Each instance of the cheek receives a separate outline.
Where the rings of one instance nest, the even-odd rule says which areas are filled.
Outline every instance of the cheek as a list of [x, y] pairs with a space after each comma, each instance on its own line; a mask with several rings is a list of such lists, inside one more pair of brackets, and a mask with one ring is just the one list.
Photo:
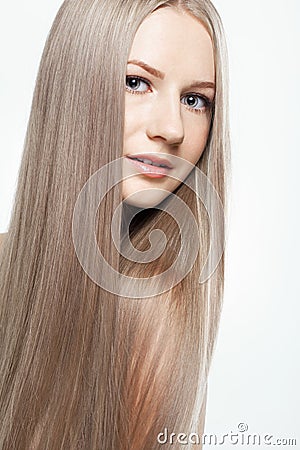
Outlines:
[[210, 126], [210, 119], [203, 119], [202, 124], [194, 124], [194, 126], [190, 126], [186, 133], [186, 137], [185, 146], [182, 156], [185, 159], [194, 164], [196, 164], [199, 159], [204, 151], [207, 140], [209, 134]]
[[131, 98], [132, 97], [136, 97], [137, 95], [128, 94], [125, 98], [125, 106], [124, 129], [124, 136], [129, 137], [141, 130], [144, 129], [145, 116], [142, 111], [138, 108], [137, 101]]
[[123, 140], [124, 152], [126, 149], [128, 150], [130, 146], [134, 145], [138, 137], [142, 134], [143, 126], [141, 119], [137, 117], [132, 114], [127, 114], [126, 116], [125, 114], [124, 129]]
[[124, 126], [124, 142], [125, 144], [126, 140], [128, 137], [132, 132], [133, 123], [132, 110], [128, 104], [127, 96], [125, 96], [125, 107]]
[[131, 130], [133, 124], [132, 123], [132, 118], [130, 114], [130, 110], [129, 112], [127, 107], [125, 110], [124, 125], [124, 137], [126, 137], [130, 134], [130, 130]]

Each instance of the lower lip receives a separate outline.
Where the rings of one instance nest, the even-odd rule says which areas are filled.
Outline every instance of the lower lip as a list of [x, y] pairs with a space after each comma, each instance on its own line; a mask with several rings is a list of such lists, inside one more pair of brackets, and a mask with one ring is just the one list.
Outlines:
[[169, 172], [172, 169], [161, 167], [155, 166], [148, 164], [146, 164], [137, 160], [134, 160], [128, 157], [126, 158], [142, 173], [146, 176], [150, 177], [151, 178], [161, 178], [167, 176]]

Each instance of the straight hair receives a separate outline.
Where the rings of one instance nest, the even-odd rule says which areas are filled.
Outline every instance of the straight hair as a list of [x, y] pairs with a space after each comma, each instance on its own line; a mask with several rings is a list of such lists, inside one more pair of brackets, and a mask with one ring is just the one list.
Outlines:
[[[216, 75], [216, 91], [210, 131], [206, 146], [197, 166], [214, 186], [226, 212], [227, 184], [229, 165], [229, 142], [227, 100], [227, 64], [225, 39], [220, 17], [209, 0], [166, 1], [162, 0], [65, 0], [56, 16], [45, 46], [37, 77], [8, 234], [0, 250], [0, 448], [4, 450], [19, 449], [125, 449], [136, 450], [161, 448], [156, 436], [166, 428], [176, 434], [198, 432], [201, 411], [204, 407], [207, 378], [217, 334], [224, 288], [224, 253], [212, 276], [203, 285], [198, 282], [201, 270], [209, 254], [210, 230], [207, 212], [194, 192], [183, 183], [174, 191], [189, 207], [198, 224], [200, 251], [192, 269], [183, 280], [167, 292], [145, 298], [126, 298], [105, 290], [90, 279], [79, 263], [72, 240], [72, 219], [75, 202], [84, 184], [99, 168], [122, 156], [124, 125], [124, 82], [129, 52], [137, 29], [145, 18], [159, 7], [173, 7], [200, 20], [209, 32], [214, 48]], [[181, 244], [176, 222], [164, 211], [153, 208], [140, 211], [130, 223], [130, 236], [133, 246], [141, 251], [148, 251], [150, 231], [160, 228], [169, 241], [166, 250], [157, 261], [147, 264], [137, 263], [121, 255], [114, 245], [111, 235], [112, 216], [122, 200], [120, 184], [106, 194], [97, 212], [96, 229], [97, 242], [105, 259], [118, 271], [133, 278], [144, 277], [149, 279], [149, 294], [154, 283], [150, 277], [167, 269], [178, 254]], [[118, 216], [120, 235], [124, 218], [130, 207], [123, 204], [123, 213]], [[193, 170], [189, 176], [199, 189], [197, 173]], [[217, 216], [215, 220], [222, 240], [224, 232]], [[165, 448], [175, 448], [170, 443]]]

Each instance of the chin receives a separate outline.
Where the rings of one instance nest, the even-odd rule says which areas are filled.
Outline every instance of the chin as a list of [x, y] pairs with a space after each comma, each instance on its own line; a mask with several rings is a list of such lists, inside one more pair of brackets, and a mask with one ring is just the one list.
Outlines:
[[139, 192], [132, 193], [128, 195], [123, 195], [123, 201], [129, 205], [144, 209], [148, 208], [152, 208], [160, 204], [160, 203], [170, 194], [165, 191], [157, 192], [154, 194], [150, 192], [149, 192], [137, 191]]

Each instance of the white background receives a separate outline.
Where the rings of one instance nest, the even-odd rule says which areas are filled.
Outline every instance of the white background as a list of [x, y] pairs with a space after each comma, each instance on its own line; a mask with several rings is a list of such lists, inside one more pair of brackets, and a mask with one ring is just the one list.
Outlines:
[[[255, 0], [249, 1], [227, 0], [215, 0], [226, 30], [230, 59], [230, 93], [233, 179], [231, 193], [224, 308], [210, 378], [205, 432], [219, 435], [232, 432], [238, 433], [238, 423], [248, 424], [248, 433], [272, 434], [275, 438], [297, 438], [297, 446], [283, 446], [287, 449], [300, 448], [299, 381], [299, 306], [300, 296], [299, 281], [299, 228], [300, 129], [299, 85], [300, 75], [298, 53], [300, 9], [298, 0]], [[0, 217], [0, 232], [6, 232], [11, 210], [36, 75], [43, 47], [52, 22], [62, 1], [55, 0], [22, 2], [18, 1], [2, 4], [0, 24], [1, 66], [0, 88], [1, 92], [0, 112], [1, 116]], [[232, 445], [228, 443], [219, 448], [270, 448], [269, 445], [252, 446]]]

